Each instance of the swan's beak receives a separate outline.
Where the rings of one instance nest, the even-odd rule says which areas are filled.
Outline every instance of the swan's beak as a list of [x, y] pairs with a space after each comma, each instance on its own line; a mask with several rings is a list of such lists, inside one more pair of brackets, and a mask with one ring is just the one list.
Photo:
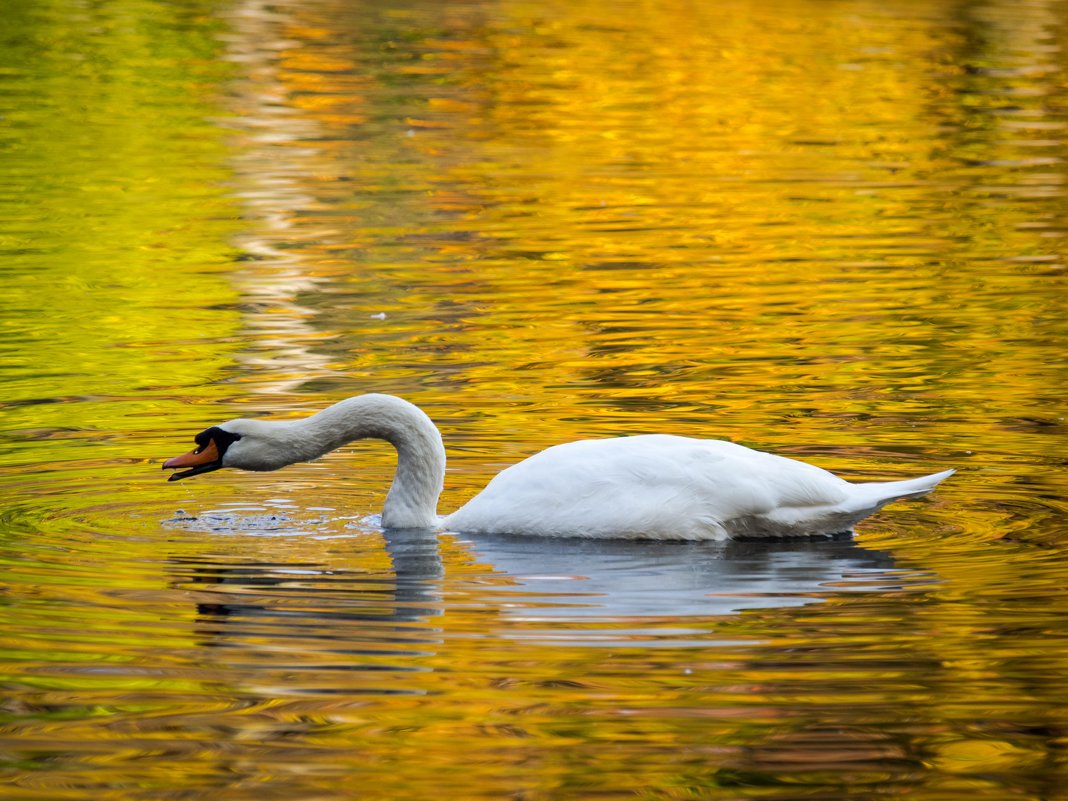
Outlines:
[[184, 455], [172, 458], [163, 463], [163, 469], [175, 469], [189, 466], [191, 469], [172, 474], [168, 480], [173, 481], [182, 479], [223, 468], [221, 457], [215, 442], [211, 440], [205, 447], [196, 449]]

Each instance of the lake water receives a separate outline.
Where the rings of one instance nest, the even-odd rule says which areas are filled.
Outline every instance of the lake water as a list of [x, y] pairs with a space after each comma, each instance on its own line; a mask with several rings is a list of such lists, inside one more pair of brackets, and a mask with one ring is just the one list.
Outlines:
[[[583, 0], [231, 0], [39, 0], [6, 6], [0, 26], [0, 368], [0, 798], [27, 801], [513, 799], [1068, 799], [1068, 525], [1066, 511], [1068, 5], [1062, 0], [726, 0], [714, 3]], [[219, 473], [169, 484], [159, 467], [206, 427], [237, 416], [295, 417], [369, 390], [402, 395], [423, 407], [441, 427], [451, 459], [440, 511], [452, 511], [503, 467], [556, 442], [650, 431], [722, 438], [809, 461], [853, 479], [901, 478], [956, 467], [960, 472], [925, 500], [891, 505], [844, 541], [715, 545], [384, 534], [375, 524], [394, 465], [389, 446], [369, 442], [274, 474]]]

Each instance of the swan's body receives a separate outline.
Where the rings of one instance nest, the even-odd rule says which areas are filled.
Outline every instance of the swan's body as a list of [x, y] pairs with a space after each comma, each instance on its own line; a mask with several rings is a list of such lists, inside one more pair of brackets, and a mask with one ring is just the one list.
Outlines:
[[453, 514], [438, 519], [435, 511], [445, 472], [445, 453], [439, 432], [430, 419], [414, 405], [393, 396], [372, 394], [349, 398], [303, 420], [277, 422], [236, 419], [197, 435], [197, 451], [165, 462], [164, 468], [193, 467], [171, 476], [172, 480], [224, 467], [266, 471], [318, 457], [358, 438], [387, 439], [398, 451], [398, 469], [383, 508], [382, 523], [385, 528], [444, 528], [460, 532], [608, 538], [722, 540], [737, 536], [816, 536], [849, 532], [855, 523], [893, 500], [924, 495], [954, 471], [903, 481], [853, 484], [815, 466], [722, 441], [658, 435], [582, 441], [551, 447], [503, 471], [479, 494]]

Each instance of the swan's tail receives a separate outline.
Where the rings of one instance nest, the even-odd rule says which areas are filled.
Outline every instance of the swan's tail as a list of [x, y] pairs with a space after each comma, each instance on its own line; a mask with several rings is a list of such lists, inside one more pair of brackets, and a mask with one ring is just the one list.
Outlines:
[[897, 481], [854, 484], [858, 499], [875, 509], [896, 500], [920, 497], [930, 492], [941, 482], [956, 472], [952, 468], [941, 472], [918, 478]]

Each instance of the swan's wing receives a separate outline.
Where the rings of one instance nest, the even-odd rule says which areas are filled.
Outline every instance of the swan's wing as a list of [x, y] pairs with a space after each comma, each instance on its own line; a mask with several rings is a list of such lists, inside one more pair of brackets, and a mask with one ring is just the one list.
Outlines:
[[658, 435], [651, 435], [605, 440], [590, 440], [555, 446], [503, 471], [475, 498], [443, 522], [447, 527], [461, 531], [569, 536], [692, 539], [727, 538], [724, 523], [740, 517], [763, 514], [785, 503], [802, 506], [835, 503], [846, 497], [841, 487], [845, 482], [813, 466], [759, 452], [727, 442]]

